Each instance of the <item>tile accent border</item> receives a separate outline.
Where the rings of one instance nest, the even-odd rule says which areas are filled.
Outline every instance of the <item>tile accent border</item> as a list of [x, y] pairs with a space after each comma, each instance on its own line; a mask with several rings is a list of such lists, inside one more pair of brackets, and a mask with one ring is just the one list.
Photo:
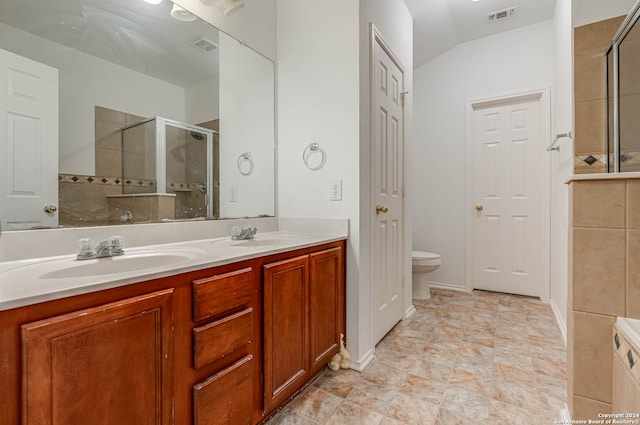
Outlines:
[[113, 185], [122, 185], [122, 179], [118, 177], [96, 176], [83, 175], [75, 174], [59, 174], [58, 179], [59, 183], [84, 184], [90, 184]]

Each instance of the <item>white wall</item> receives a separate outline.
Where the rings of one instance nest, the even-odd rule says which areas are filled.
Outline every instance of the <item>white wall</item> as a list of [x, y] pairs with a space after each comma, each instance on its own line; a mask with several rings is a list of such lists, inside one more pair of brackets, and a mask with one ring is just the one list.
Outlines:
[[216, 77], [188, 86], [185, 90], [185, 122], [192, 124], [196, 124], [205, 122], [219, 118], [219, 75], [214, 76]]
[[490, 98], [552, 86], [554, 75], [554, 31], [553, 22], [550, 20], [459, 45], [417, 69], [415, 75], [414, 122], [414, 143], [412, 155], [413, 181], [412, 191], [413, 203], [413, 248], [440, 253], [443, 265], [429, 277], [434, 283], [463, 288], [466, 280], [465, 235], [465, 222], [472, 206], [465, 203], [465, 164], [466, 104], [468, 100]]
[[[368, 269], [370, 265], [369, 252], [361, 253], [362, 248], [368, 249], [369, 223], [362, 223], [362, 217], [371, 214], [368, 205], [368, 152], [360, 151], [370, 122], [362, 114], [363, 90], [368, 91], [368, 20], [372, 20], [378, 25], [394, 51], [403, 55], [407, 68], [411, 69], [411, 19], [402, 0], [372, 0], [357, 2], [334, 0], [319, 2], [311, 0], [277, 0], [278, 86], [278, 215], [286, 217], [341, 217], [350, 219], [350, 233], [347, 256], [347, 344], [357, 368], [372, 354], [370, 293]], [[327, 154], [326, 166], [314, 172], [306, 168], [302, 160], [302, 153], [311, 141], [317, 141]], [[329, 187], [331, 180], [342, 180], [343, 200], [338, 202], [329, 201]]]
[[0, 47], [59, 69], [59, 108], [60, 114], [59, 137], [59, 172], [64, 173], [94, 175], [95, 165], [95, 139], [94, 108], [97, 105], [148, 117], [156, 115], [184, 121], [185, 94], [182, 88], [111, 63], [16, 29], [4, 24], [0, 24]]
[[[571, 139], [564, 138], [558, 141], [560, 151], [550, 152], [551, 164], [551, 201], [550, 270], [550, 303], [558, 320], [563, 333], [566, 338], [567, 316], [568, 267], [569, 197], [568, 186], [564, 183], [573, 173], [573, 143]], [[553, 19], [554, 25], [554, 81], [552, 91], [552, 136], [559, 133], [564, 133], [573, 128], [573, 75], [572, 60], [573, 54], [572, 37], [573, 33], [571, 0], [557, 0]]]
[[573, 26], [577, 27], [627, 14], [637, 0], [573, 0]]
[[[275, 116], [264, 111], [273, 111], [275, 101], [274, 96], [274, 67], [272, 62], [248, 49], [222, 32], [220, 38], [220, 197], [220, 217], [258, 216], [262, 214], [275, 215], [273, 194], [275, 193], [274, 166], [274, 152]], [[247, 151], [254, 163], [253, 173], [246, 176], [241, 174], [238, 169], [238, 157]], [[231, 202], [231, 187], [237, 189], [237, 201]], [[240, 163], [241, 169], [245, 172], [249, 171], [249, 163]]]

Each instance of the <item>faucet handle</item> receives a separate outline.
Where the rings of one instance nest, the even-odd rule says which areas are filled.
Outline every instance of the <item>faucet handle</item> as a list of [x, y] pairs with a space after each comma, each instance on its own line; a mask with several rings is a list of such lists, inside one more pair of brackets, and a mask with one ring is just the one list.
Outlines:
[[124, 237], [120, 235], [115, 235], [117, 236], [112, 236], [109, 238], [108, 245], [115, 249], [124, 249]]

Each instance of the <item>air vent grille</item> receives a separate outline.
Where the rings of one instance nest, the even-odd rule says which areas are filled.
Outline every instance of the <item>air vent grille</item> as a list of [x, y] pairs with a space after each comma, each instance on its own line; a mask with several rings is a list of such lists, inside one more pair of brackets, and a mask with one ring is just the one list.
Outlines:
[[191, 45], [195, 48], [202, 52], [206, 53], [211, 51], [217, 48], [219, 46], [213, 42], [203, 37], [201, 37], [192, 42]]
[[516, 16], [518, 13], [518, 6], [514, 6], [509, 8], [487, 14], [487, 20], [489, 23], [499, 21], [497, 20], [502, 20]]

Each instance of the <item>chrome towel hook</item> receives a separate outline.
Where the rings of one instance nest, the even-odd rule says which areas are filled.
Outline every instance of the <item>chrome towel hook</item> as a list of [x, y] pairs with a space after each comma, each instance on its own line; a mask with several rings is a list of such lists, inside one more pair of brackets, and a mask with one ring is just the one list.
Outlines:
[[[245, 176], [249, 176], [253, 173], [254, 165], [253, 159], [251, 157], [250, 152], [245, 152], [240, 155], [237, 160], [237, 168], [240, 173]], [[246, 162], [250, 164], [247, 170], [245, 166], [243, 169], [243, 164]]]
[[[324, 150], [319, 146], [318, 142], [312, 142], [304, 149], [302, 157], [303, 157], [303, 161], [307, 168], [313, 171], [321, 169], [325, 165], [326, 161], [326, 155]], [[315, 153], [320, 153], [321, 157], [320, 162], [316, 165], [309, 165], [309, 158]]]

